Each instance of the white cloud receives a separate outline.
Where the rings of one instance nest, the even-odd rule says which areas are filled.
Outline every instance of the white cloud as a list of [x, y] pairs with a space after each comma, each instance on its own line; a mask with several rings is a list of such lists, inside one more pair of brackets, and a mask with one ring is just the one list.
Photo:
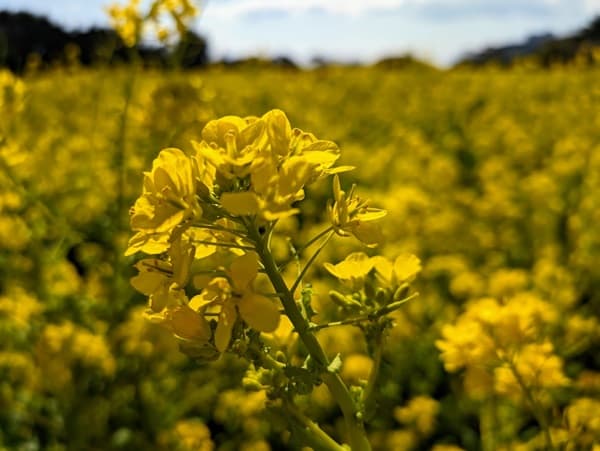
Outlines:
[[425, 3], [431, 0], [317, 0], [238, 0], [226, 2], [222, 2], [218, 0], [208, 1], [206, 8], [206, 13], [212, 16], [225, 17], [239, 16], [264, 11], [273, 11], [291, 13], [302, 13], [314, 9], [319, 9], [329, 13], [355, 16], [369, 11], [396, 8], [404, 5], [408, 3]]
[[[489, 6], [493, 7], [504, 3], [496, 1], [490, 2], [486, 0], [228, 0], [205, 0], [206, 4], [205, 9], [208, 16], [229, 19], [256, 13], [271, 12], [279, 12], [289, 14], [298, 14], [317, 9], [335, 15], [358, 16], [368, 12], [397, 9], [404, 6], [418, 7], [423, 6], [450, 8], [456, 8], [462, 11], [472, 8], [479, 11], [484, 10]], [[569, 6], [582, 9], [587, 13], [600, 12], [600, 0], [536, 0], [531, 2], [523, 0], [523, 7], [534, 5], [545, 5], [551, 9]], [[517, 8], [518, 2], [509, 2], [507, 7]]]
[[600, 13], [600, 0], [584, 0], [584, 7], [587, 13]]

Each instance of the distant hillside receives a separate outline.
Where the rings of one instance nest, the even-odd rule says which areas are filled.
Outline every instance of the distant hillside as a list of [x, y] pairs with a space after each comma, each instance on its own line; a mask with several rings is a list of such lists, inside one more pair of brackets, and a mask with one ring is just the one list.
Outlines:
[[530, 37], [523, 43], [504, 46], [487, 48], [480, 52], [468, 54], [457, 65], [483, 65], [491, 63], [498, 63], [504, 65], [509, 65], [521, 58], [532, 57], [541, 64], [546, 66], [558, 63], [566, 63], [573, 60], [577, 55], [589, 48], [600, 45], [600, 16], [598, 16], [585, 28], [570, 36], [560, 38], [548, 33]]
[[[68, 59], [69, 49], [75, 49], [75, 53], [71, 52], [71, 58], [76, 57], [81, 64], [88, 65], [100, 62], [105, 63], [126, 62], [130, 60], [131, 53], [112, 29], [94, 28], [83, 31], [66, 31], [45, 18], [24, 12], [15, 13], [2, 11], [0, 15], [0, 66], [8, 67], [15, 72], [23, 72], [31, 55], [37, 55], [43, 66], [48, 66]], [[184, 67], [204, 65], [207, 61], [207, 45], [205, 40], [190, 31], [183, 42], [174, 52], [179, 52], [179, 59]], [[169, 54], [165, 48], [144, 46], [137, 49], [138, 53], [145, 64], [164, 66], [168, 64]]]

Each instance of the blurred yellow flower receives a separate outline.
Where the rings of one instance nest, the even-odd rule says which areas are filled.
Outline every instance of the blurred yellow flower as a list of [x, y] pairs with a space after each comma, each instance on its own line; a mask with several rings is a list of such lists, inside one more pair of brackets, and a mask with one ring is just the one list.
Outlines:
[[537, 390], [561, 387], [571, 383], [563, 371], [563, 364], [562, 359], [553, 353], [553, 347], [550, 343], [546, 342], [541, 344], [531, 344], [525, 346], [512, 358], [512, 362], [503, 364], [495, 369], [494, 373], [495, 381], [495, 390], [500, 394], [512, 397], [521, 393], [525, 390], [533, 389]]
[[431, 434], [434, 430], [436, 418], [440, 409], [439, 402], [427, 396], [418, 396], [411, 399], [406, 406], [394, 408], [394, 418], [403, 425], [410, 426], [414, 426], [417, 431], [422, 435], [426, 436]]

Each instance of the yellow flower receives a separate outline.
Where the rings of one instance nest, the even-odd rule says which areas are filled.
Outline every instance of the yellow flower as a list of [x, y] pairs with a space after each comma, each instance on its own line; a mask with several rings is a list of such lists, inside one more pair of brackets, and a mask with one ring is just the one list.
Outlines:
[[[21, 110], [23, 106], [23, 102], [25, 95], [25, 85], [22, 80], [15, 76], [8, 70], [4, 69], [0, 69], [0, 110], [4, 113], [17, 112]], [[0, 142], [2, 142], [2, 136], [0, 136]]]
[[565, 417], [568, 429], [573, 434], [580, 437], [583, 435], [590, 435], [595, 439], [600, 441], [600, 417], [598, 414], [600, 411], [600, 400], [589, 398], [578, 398], [569, 405], [565, 411]]
[[187, 340], [192, 340], [196, 342], [205, 343], [210, 339], [211, 333], [210, 326], [204, 317], [198, 312], [191, 308], [191, 303], [182, 289], [175, 284], [171, 284], [168, 289], [166, 296], [168, 303], [166, 307], [158, 311], [151, 308], [146, 311], [146, 317], [152, 322], [159, 324], [168, 329], [175, 335], [180, 338]]
[[194, 258], [195, 248], [188, 243], [179, 238], [174, 242], [169, 250], [170, 261], [165, 261], [158, 259], [144, 259], [135, 264], [140, 273], [131, 279], [131, 283], [134, 288], [149, 297], [149, 309], [146, 313], [147, 318], [169, 329], [177, 336], [184, 339], [206, 342], [210, 339], [210, 328], [204, 317], [189, 307], [189, 301], [184, 292], [184, 288], [189, 281], [191, 264]]
[[404, 283], [412, 281], [421, 270], [421, 262], [415, 255], [409, 254], [402, 254], [395, 259], [393, 263], [385, 257], [377, 256], [373, 258], [373, 263], [378, 276], [385, 286], [396, 287]]
[[131, 279], [131, 283], [134, 288], [145, 295], [149, 296], [149, 302], [151, 309], [155, 312], [160, 312], [165, 308], [178, 304], [169, 298], [171, 289], [181, 289], [186, 285], [190, 277], [190, 269], [195, 253], [195, 248], [191, 245], [180, 238], [172, 243], [169, 253], [170, 261], [166, 261], [153, 258], [140, 260], [135, 266], [138, 270], [139, 274]]
[[346, 381], [357, 384], [368, 379], [373, 366], [373, 360], [367, 355], [356, 353], [354, 353], [347, 356], [343, 359], [343, 364], [340, 375]]
[[333, 265], [330, 263], [324, 263], [324, 268], [341, 281], [347, 283], [354, 291], [359, 290], [363, 287], [365, 279], [374, 266], [374, 259], [369, 257], [364, 252], [357, 252], [349, 254], [342, 262]]
[[197, 179], [205, 174], [199, 174], [200, 167], [197, 160], [192, 160], [179, 149], [169, 148], [161, 151], [158, 158], [154, 160], [152, 171], [145, 173], [143, 194], [136, 202], [131, 211], [131, 228], [139, 232], [130, 239], [126, 255], [141, 251], [150, 254], [162, 253], [168, 249], [170, 236], [174, 228], [191, 219], [199, 219], [202, 215], [202, 210], [196, 197]]
[[29, 294], [22, 287], [15, 287], [6, 294], [0, 297], [0, 321], [7, 318], [14, 327], [20, 329], [30, 329], [33, 318], [37, 317], [45, 308], [43, 304]]
[[341, 236], [346, 236], [353, 235], [358, 239], [369, 247], [373, 247], [378, 245], [382, 238], [380, 229], [375, 222], [383, 218], [388, 213], [384, 210], [373, 208], [368, 206], [368, 201], [362, 200], [354, 194], [355, 186], [352, 187], [348, 195], [341, 189], [339, 177], [335, 174], [333, 183], [334, 203], [328, 205], [328, 212], [330, 221], [333, 226], [336, 233]]
[[252, 328], [262, 332], [273, 332], [279, 324], [280, 314], [277, 305], [268, 298], [254, 291], [252, 285], [258, 274], [259, 265], [258, 256], [255, 252], [249, 252], [234, 259], [227, 274], [229, 279], [220, 277], [214, 278], [210, 281], [201, 294], [194, 297], [190, 302], [190, 307], [196, 310], [204, 309], [214, 306], [220, 306], [217, 328], [215, 332], [215, 345], [220, 352], [224, 352], [227, 348], [231, 339], [232, 330], [239, 315]]
[[[128, 47], [132, 47], [139, 43], [144, 31], [144, 25], [149, 23], [153, 25], [158, 38], [164, 41], [169, 39], [175, 32], [181, 37], [186, 33], [190, 21], [197, 13], [197, 9], [190, 0], [155, 0], [149, 5], [149, 9], [147, 13], [142, 13], [139, 0], [129, 0], [128, 4], [124, 6], [116, 4], [109, 6], [107, 10], [111, 23], [121, 38]], [[166, 15], [170, 16], [171, 20], [175, 26], [175, 31], [170, 27], [164, 27], [165, 20], [162, 18]]]
[[304, 155], [299, 156], [291, 156], [278, 165], [270, 158], [259, 158], [254, 161], [251, 170], [251, 191], [224, 193], [221, 198], [221, 202], [224, 208], [234, 215], [253, 215], [257, 214], [267, 221], [282, 219], [298, 213], [299, 209], [291, 207], [293, 203], [304, 198], [304, 187], [313, 182], [324, 173], [320, 161], [311, 161]]
[[427, 435], [431, 434], [435, 426], [436, 417], [439, 411], [439, 403], [435, 400], [426, 396], [417, 396], [409, 401], [407, 405], [403, 407], [397, 407], [394, 411], [394, 416], [396, 420], [405, 425], [413, 425], [420, 434]]
[[139, 41], [142, 31], [143, 20], [138, 10], [139, 6], [139, 0], [129, 0], [129, 2], [126, 6], [112, 5], [107, 10], [111, 23], [127, 47], [134, 47]]
[[[293, 203], [304, 198], [304, 187], [329, 174], [348, 170], [348, 167], [331, 168], [339, 157], [339, 150], [336, 144], [330, 141], [319, 140], [312, 135], [291, 127], [285, 114], [279, 110], [272, 110], [261, 118], [228, 116], [208, 123], [202, 133], [203, 141], [193, 143], [198, 153], [213, 165], [221, 178], [220, 183], [225, 191], [220, 198], [223, 208], [233, 215], [257, 215], [268, 221], [278, 220], [298, 213], [299, 209], [291, 207]], [[249, 184], [246, 176], [250, 176]]]
[[250, 173], [250, 166], [256, 157], [261, 148], [261, 141], [264, 142], [264, 123], [254, 118], [242, 118], [235, 116], [226, 116], [219, 119], [210, 121], [203, 129], [201, 142], [191, 141], [198, 154], [212, 164], [216, 169], [218, 174], [228, 180], [238, 177], [242, 178]]
[[199, 419], [191, 418], [193, 419], [179, 419], [172, 429], [161, 432], [158, 436], [158, 441], [161, 445], [161, 449], [169, 449], [181, 451], [211, 451], [215, 448], [211, 439], [209, 428]]
[[150, 306], [154, 312], [161, 312], [168, 304], [168, 298], [169, 288], [172, 283], [172, 264], [158, 259], [143, 259], [136, 263], [135, 267], [138, 269], [139, 273], [130, 280], [131, 285], [138, 291], [149, 297]]
[[442, 328], [442, 335], [443, 339], [435, 341], [436, 346], [441, 352], [441, 357], [444, 363], [445, 369], [450, 372], [456, 371], [464, 366], [485, 364], [495, 357], [495, 345], [493, 341], [484, 331], [481, 324], [466, 317], [460, 317], [456, 325], [448, 324]]
[[494, 371], [495, 381], [495, 388], [498, 393], [509, 396], [514, 396], [521, 393], [523, 389], [521, 383], [528, 388], [539, 389], [544, 389], [561, 387], [568, 384], [569, 380], [564, 374], [562, 369], [563, 365], [562, 359], [553, 353], [553, 347], [551, 343], [547, 342], [540, 344], [532, 344], [524, 346], [522, 350], [515, 355], [512, 363], [507, 363], [499, 367]]
[[526, 288], [528, 281], [528, 275], [524, 270], [514, 269], [500, 269], [492, 274], [489, 281], [489, 291], [492, 296], [500, 298], [509, 295], [513, 294]]

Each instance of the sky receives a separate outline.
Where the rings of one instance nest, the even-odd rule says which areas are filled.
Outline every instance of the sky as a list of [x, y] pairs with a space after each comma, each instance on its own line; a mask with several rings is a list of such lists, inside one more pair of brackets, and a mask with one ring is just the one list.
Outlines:
[[[559, 35], [567, 35], [587, 25], [596, 15], [600, 15], [600, 0], [202, 0], [198, 0], [203, 12], [194, 22], [193, 28], [208, 39], [211, 58], [235, 58], [256, 55], [269, 57], [286, 55], [303, 64], [308, 64], [314, 56], [342, 61], [372, 62], [383, 57], [409, 53], [442, 66], [450, 65], [468, 52], [480, 50], [488, 46], [519, 42], [532, 35], [549, 32]], [[70, 29], [87, 27], [94, 25], [108, 26], [108, 20], [104, 10], [111, 0], [0, 0], [0, 8], [14, 11], [23, 10], [48, 16], [54, 21]]]

